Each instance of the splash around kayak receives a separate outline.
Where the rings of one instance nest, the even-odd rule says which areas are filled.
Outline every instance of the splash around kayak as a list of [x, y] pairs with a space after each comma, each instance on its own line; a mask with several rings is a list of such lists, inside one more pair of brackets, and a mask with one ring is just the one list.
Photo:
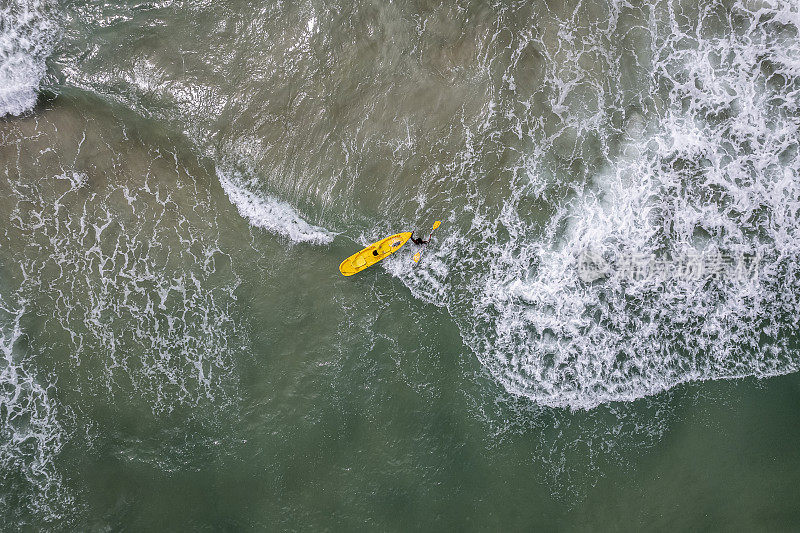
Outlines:
[[343, 276], [350, 276], [359, 272], [378, 262], [392, 254], [401, 248], [412, 236], [412, 232], [404, 232], [387, 237], [376, 242], [357, 252], [346, 259], [340, 264], [339, 269]]
[[[395, 234], [375, 242], [344, 260], [339, 267], [341, 273], [345, 276], [350, 276], [365, 269], [397, 251], [410, 239], [416, 244], [427, 245], [436, 229], [440, 226], [441, 222], [437, 220], [434, 223], [427, 240], [417, 239], [413, 238], [413, 232], [406, 232]], [[416, 264], [421, 259], [422, 249], [413, 256], [412, 261]]]

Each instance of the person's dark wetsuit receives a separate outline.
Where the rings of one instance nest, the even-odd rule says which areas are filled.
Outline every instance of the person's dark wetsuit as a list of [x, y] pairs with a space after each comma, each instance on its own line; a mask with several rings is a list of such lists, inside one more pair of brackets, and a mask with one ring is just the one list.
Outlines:
[[424, 240], [421, 238], [414, 238], [413, 233], [415, 232], [412, 232], [412, 237], [411, 235], [410, 239], [414, 244], [419, 245], [426, 244], [428, 243], [430, 239], [428, 240]]

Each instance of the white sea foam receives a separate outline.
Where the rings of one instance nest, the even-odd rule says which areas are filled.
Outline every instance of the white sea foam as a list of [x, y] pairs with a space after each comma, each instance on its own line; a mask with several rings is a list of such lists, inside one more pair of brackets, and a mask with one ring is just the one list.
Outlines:
[[[7, 243], [36, 242], [40, 247], [17, 256], [23, 280], [18, 290], [25, 294], [44, 294], [54, 303], [52, 321], [46, 329], [51, 335], [60, 335], [76, 371], [84, 374], [80, 382], [86, 386], [86, 394], [133, 394], [156, 412], [169, 411], [182, 404], [193, 404], [212, 399], [224, 403], [235, 384], [228, 374], [232, 369], [231, 354], [241, 336], [229, 313], [238, 277], [229, 272], [221, 276], [216, 272], [217, 264], [229, 264], [229, 259], [217, 243], [212, 229], [208, 234], [196, 229], [203, 225], [190, 217], [214, 218], [212, 202], [196, 188], [188, 195], [176, 187], [137, 174], [119, 185], [110, 175], [108, 182], [94, 181], [90, 189], [85, 174], [69, 171], [41, 178], [35, 187], [12, 166], [8, 181], [16, 207], [9, 213]], [[153, 154], [151, 164], [158, 166], [161, 179], [174, 171], [170, 184], [189, 179], [172, 154]], [[125, 145], [137, 158], [143, 155], [136, 146]], [[68, 167], [74, 154], [65, 154], [61, 164]], [[180, 202], [185, 209], [173, 209]]]
[[[32, 366], [31, 354], [19, 345], [23, 334], [20, 321], [26, 310], [25, 301], [9, 302], [0, 294], [0, 400], [0, 487], [3, 487], [0, 503], [5, 495], [17, 491], [28, 494], [30, 508], [35, 510], [41, 520], [48, 522], [59, 518], [72, 502], [72, 498], [66, 490], [54, 463], [63, 445], [65, 434], [59, 419], [59, 410], [51, 395], [51, 387], [37, 378]], [[28, 484], [27, 490], [17, 486], [20, 482]], [[14, 521], [12, 516], [5, 516], [9, 523]]]
[[[470, 229], [452, 231], [449, 243], [428, 254], [420, 269], [406, 269], [392, 262], [386, 266], [406, 279], [416, 294], [451, 309], [465, 340], [493, 376], [510, 392], [548, 406], [587, 409], [607, 402], [628, 401], [661, 392], [688, 381], [774, 375], [798, 371], [800, 363], [792, 345], [800, 330], [796, 312], [800, 307], [800, 144], [800, 26], [795, 2], [771, 2], [751, 11], [739, 3], [729, 26], [712, 31], [715, 14], [703, 14], [699, 23], [709, 36], [677, 23], [670, 3], [663, 14], [655, 6], [649, 29], [653, 42], [652, 77], [670, 88], [664, 111], [643, 116], [631, 113], [619, 152], [567, 201], [562, 201], [542, 232], [532, 226], [519, 206], [527, 198], [548, 192], [538, 181], [540, 175], [552, 175], [547, 156], [538, 151], [526, 164], [533, 183], [518, 186], [499, 214], [484, 213], [478, 199]], [[759, 257], [764, 268], [749, 279], [671, 276], [658, 279], [627, 280], [614, 278], [585, 282], [577, 273], [578, 257], [591, 248], [612, 264], [631, 253], [672, 258], [708, 252]], [[601, 113], [583, 120], [586, 106], [578, 101], [569, 106], [569, 85], [555, 65], [548, 74], [555, 87], [553, 107], [589, 134], [608, 119]], [[614, 99], [614, 85], [593, 84], [594, 89]], [[447, 263], [450, 276], [437, 276], [435, 264]], [[581, 134], [570, 141], [579, 156]], [[465, 251], [480, 260], [465, 262]]]
[[30, 109], [35, 105], [40, 82], [46, 73], [45, 60], [52, 50], [57, 26], [47, 17], [47, 12], [51, 7], [47, 1], [29, 0], [12, 0], [0, 4], [0, 117], [10, 114], [18, 115]]
[[257, 194], [248, 190], [240, 176], [234, 172], [224, 172], [218, 168], [217, 173], [220, 183], [230, 200], [242, 216], [248, 220], [253, 226], [287, 237], [295, 242], [306, 242], [316, 244], [327, 244], [333, 240], [334, 234], [321, 227], [312, 225], [305, 221], [289, 203], [267, 196]]
[[[0, 181], [4, 208], [0, 211], [4, 277], [0, 281], [0, 500], [6, 524], [50, 524], [66, 511], [75, 513], [72, 494], [61, 482], [58, 460], [65, 440], [92, 430], [75, 425], [74, 404], [63, 405], [55, 399], [95, 402], [113, 397], [114, 403], [150, 408], [157, 417], [182, 406], [213, 405], [218, 411], [235, 399], [236, 381], [233, 354], [247, 340], [238, 320], [231, 316], [238, 279], [214, 229], [219, 206], [203, 188], [184, 185], [196, 182], [174, 154], [122, 139], [121, 126], [110, 123], [100, 129], [92, 128], [93, 121], [75, 113], [65, 120], [73, 127], [86, 120], [77, 145], [63, 141], [62, 117], [56, 113], [51, 127], [27, 137], [8, 121], [0, 148], [24, 146], [16, 158], [5, 160]], [[70, 168], [83, 150], [102, 142], [115, 147], [117, 151], [93, 152], [92, 163], [105, 170], [124, 157], [146, 163], [147, 170], [127, 174], [105, 171], [90, 175]], [[68, 393], [59, 388], [65, 382], [75, 385]], [[52, 153], [39, 146], [56, 147]]]
[[[74, 290], [60, 291], [58, 321], [73, 339], [75, 364], [100, 363], [106, 375], [97, 377], [113, 390], [120, 376], [131, 382], [137, 393], [145, 396], [155, 411], [168, 411], [182, 403], [196, 404], [204, 398], [222, 400], [231, 383], [227, 383], [235, 326], [229, 314], [234, 286], [216, 286], [206, 280], [215, 274], [216, 262], [225, 255], [207, 236], [187, 233], [185, 219], [172, 219], [166, 204], [175, 201], [169, 193], [163, 201], [164, 209], [158, 208], [163, 191], [118, 189], [113, 186], [102, 199], [97, 197], [83, 204], [81, 218], [73, 216], [59, 222], [48, 216], [43, 229], [58, 246], [50, 258], [62, 270], [62, 282], [69, 282]], [[155, 220], [146, 221], [132, 216], [137, 210], [150, 213]], [[135, 237], [147, 231], [155, 246], [148, 246]], [[79, 197], [80, 180], [73, 180], [72, 194]], [[136, 226], [115, 226], [123, 219], [133, 219]], [[173, 255], [184, 257], [183, 264], [173, 264], [169, 258]], [[205, 208], [199, 201], [195, 209]], [[162, 254], [165, 249], [172, 249], [172, 253]], [[50, 215], [44, 205], [43, 213]]]

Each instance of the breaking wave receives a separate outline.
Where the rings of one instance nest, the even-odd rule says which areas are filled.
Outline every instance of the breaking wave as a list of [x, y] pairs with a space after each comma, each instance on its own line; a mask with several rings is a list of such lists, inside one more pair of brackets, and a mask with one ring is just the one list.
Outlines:
[[258, 195], [248, 190], [242, 183], [241, 177], [235, 173], [225, 173], [217, 168], [217, 174], [220, 184], [230, 200], [242, 216], [254, 226], [288, 238], [295, 242], [306, 242], [314, 244], [327, 244], [333, 240], [334, 234], [321, 227], [312, 225], [305, 221], [289, 203], [278, 199]]
[[32, 108], [35, 104], [40, 83], [46, 72], [45, 60], [52, 51], [56, 33], [56, 25], [45, 15], [52, 7], [48, 1], [12, 0], [0, 5], [0, 117], [7, 115], [19, 115]]
[[[587, 85], [609, 109], [579, 120], [570, 140], [575, 161], [597, 136], [598, 124], [614, 132], [603, 139], [606, 157], [563, 201], [544, 176], [553, 175], [553, 162], [542, 150], [525, 160], [520, 170], [530, 179], [516, 187], [497, 215], [486, 212], [478, 200], [470, 222], [461, 225], [417, 271], [388, 262], [387, 267], [406, 279], [416, 294], [451, 309], [465, 340], [493, 376], [510, 392], [546, 406], [588, 409], [607, 402], [628, 401], [660, 392], [689, 381], [783, 374], [800, 370], [796, 341], [800, 328], [800, 178], [800, 17], [796, 4], [786, 2], [737, 3], [729, 13], [719, 6], [701, 10], [699, 20], [686, 16], [675, 3], [658, 3], [642, 14], [649, 46], [639, 46], [639, 67], [652, 81], [638, 105], [616, 101], [618, 78], [590, 84], [592, 74], [573, 62], [580, 85], [566, 83], [576, 75], [550, 64], [549, 88], [557, 103], [573, 102], [564, 115], [573, 121], [585, 114], [587, 97], [572, 99], [574, 88]], [[638, 278], [600, 273], [587, 279], [579, 274], [580, 260], [589, 251], [610, 269], [619, 269], [627, 257], [644, 257], [672, 266], [670, 275]], [[749, 258], [758, 265], [747, 277], [713, 274], [688, 276], [677, 267], [682, 258]], [[528, 214], [536, 202], [555, 205], [551, 218], [538, 225]], [[577, 54], [616, 54], [604, 46], [590, 44]], [[554, 146], [569, 128], [539, 142], [545, 149]], [[488, 135], [502, 117], [488, 116], [483, 134]], [[611, 11], [609, 26], [613, 28], [620, 13]], [[620, 127], [613, 126], [614, 115], [625, 117]], [[469, 288], [465, 292], [453, 280], [463, 280]], [[528, 116], [516, 120], [526, 129]], [[537, 42], [547, 56], [548, 43]]]

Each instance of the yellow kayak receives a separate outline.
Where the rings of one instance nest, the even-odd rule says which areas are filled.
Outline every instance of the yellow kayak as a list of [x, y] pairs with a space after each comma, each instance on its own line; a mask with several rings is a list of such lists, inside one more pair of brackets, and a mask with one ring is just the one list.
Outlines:
[[405, 232], [389, 236], [374, 243], [344, 260], [339, 267], [341, 273], [345, 276], [350, 276], [365, 269], [397, 251], [408, 241], [413, 232]]

